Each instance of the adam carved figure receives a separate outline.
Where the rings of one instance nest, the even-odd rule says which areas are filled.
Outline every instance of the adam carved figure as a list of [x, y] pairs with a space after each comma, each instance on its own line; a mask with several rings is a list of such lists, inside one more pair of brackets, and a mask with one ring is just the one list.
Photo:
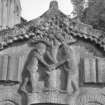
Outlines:
[[46, 45], [43, 43], [38, 43], [33, 47], [35, 48], [31, 51], [30, 55], [31, 53], [31, 56], [29, 64], [28, 63], [27, 68], [30, 74], [30, 79], [32, 87], [32, 92], [38, 92], [45, 88], [46, 86], [47, 88], [48, 83], [47, 85], [48, 75], [46, 72], [48, 69], [49, 64], [46, 62], [44, 57], [46, 52]]

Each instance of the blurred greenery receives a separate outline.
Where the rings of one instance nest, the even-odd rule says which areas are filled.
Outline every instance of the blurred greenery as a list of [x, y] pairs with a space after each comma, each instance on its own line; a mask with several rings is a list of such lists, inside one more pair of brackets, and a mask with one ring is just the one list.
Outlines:
[[71, 0], [72, 3], [74, 7], [74, 12], [73, 10], [74, 15], [76, 15], [82, 22], [93, 26], [93, 28], [105, 31], [105, 0]]

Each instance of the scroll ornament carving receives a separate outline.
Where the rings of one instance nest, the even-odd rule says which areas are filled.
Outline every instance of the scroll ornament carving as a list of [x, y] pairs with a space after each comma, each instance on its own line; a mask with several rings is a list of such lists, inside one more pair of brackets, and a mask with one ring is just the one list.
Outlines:
[[105, 96], [101, 94], [86, 94], [84, 95], [79, 97], [77, 101], [77, 104], [75, 105], [105, 105]]
[[48, 46], [44, 43], [38, 42], [40, 43], [35, 44], [34, 49], [31, 51], [30, 56], [31, 54], [30, 59], [31, 59], [28, 65], [27, 64], [27, 68], [30, 74], [30, 78], [25, 80], [23, 87], [26, 88], [26, 86], [29, 79], [31, 82], [32, 87], [32, 91], [30, 92], [28, 92], [25, 88], [26, 92], [29, 96], [29, 103], [48, 102], [61, 103], [67, 104], [67, 102], [66, 98], [72, 94], [77, 94], [79, 89], [78, 85], [78, 81], [77, 76], [78, 72], [75, 70], [76, 68], [74, 64], [74, 60], [72, 57], [72, 51], [69, 46], [69, 45], [64, 42], [60, 42], [56, 39], [54, 39], [50, 47]]
[[[0, 89], [0, 105], [21, 105], [21, 98], [18, 92], [18, 89], [16, 89], [20, 87], [16, 86], [5, 86], [7, 87], [1, 86]], [[16, 90], [17, 90], [17, 91], [16, 92]]]

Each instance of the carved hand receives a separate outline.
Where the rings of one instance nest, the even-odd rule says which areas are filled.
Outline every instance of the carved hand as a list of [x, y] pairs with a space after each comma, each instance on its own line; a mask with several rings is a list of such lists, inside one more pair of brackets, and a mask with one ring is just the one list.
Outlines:
[[56, 69], [56, 65], [54, 64], [50, 65], [49, 66], [49, 71], [52, 71]]
[[68, 61], [65, 60], [60, 62], [59, 62], [55, 64], [53, 64], [48, 66], [50, 72], [51, 71], [56, 70], [58, 68], [63, 65]]

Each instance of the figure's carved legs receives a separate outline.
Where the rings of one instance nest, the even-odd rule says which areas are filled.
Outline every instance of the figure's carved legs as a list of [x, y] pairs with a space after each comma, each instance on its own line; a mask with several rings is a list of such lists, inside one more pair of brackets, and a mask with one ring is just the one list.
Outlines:
[[78, 83], [77, 81], [73, 79], [74, 80], [70, 80], [68, 86], [69, 84], [68, 89], [69, 95], [68, 100], [68, 104], [71, 105], [76, 105], [76, 103], [75, 103], [79, 94], [79, 90]]

